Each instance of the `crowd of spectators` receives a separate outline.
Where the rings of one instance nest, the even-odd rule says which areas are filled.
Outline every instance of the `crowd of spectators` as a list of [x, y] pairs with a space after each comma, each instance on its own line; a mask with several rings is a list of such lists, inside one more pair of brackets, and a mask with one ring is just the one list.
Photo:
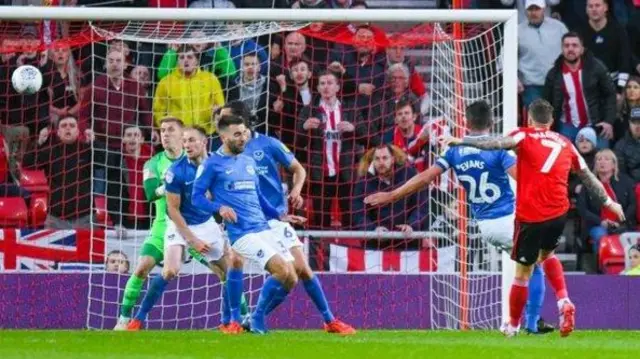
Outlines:
[[[66, 40], [84, 30], [78, 24], [46, 22], [36, 24], [24, 23], [1, 24], [7, 30], [0, 43], [0, 118], [1, 122], [0, 187], [1, 195], [29, 197], [18, 185], [22, 169], [43, 169], [50, 184], [49, 210], [45, 225], [50, 228], [72, 228], [90, 225], [93, 196], [105, 196], [112, 226], [140, 229], [149, 227], [152, 211], [142, 188], [143, 165], [159, 148], [158, 122], [167, 115], [179, 118], [187, 125], [202, 125], [210, 136], [212, 149], [219, 144], [213, 119], [217, 109], [229, 102], [240, 101], [251, 112], [253, 126], [281, 139], [308, 169], [309, 227], [321, 229], [352, 229], [386, 231], [440, 230], [452, 234], [457, 224], [451, 222], [459, 211], [455, 193], [432, 188], [380, 209], [365, 208], [361, 199], [373, 192], [395, 188], [429, 165], [438, 151], [436, 137], [449, 131], [448, 124], [427, 116], [429, 90], [405, 47], [389, 41], [384, 29], [370, 24], [312, 24], [311, 29], [319, 33], [331, 27], [349, 41], [335, 42], [301, 31], [252, 38], [243, 24], [218, 24], [237, 37], [227, 42], [211, 42], [207, 24], [189, 24], [180, 29], [181, 44], [105, 40], [71, 47]], [[594, 202], [575, 179], [571, 179], [571, 193], [581, 218], [579, 236], [595, 250], [604, 235], [634, 230], [640, 218], [636, 199], [640, 194], [640, 7], [640, 0], [497, 0], [467, 2], [475, 8], [517, 8], [521, 15], [518, 31], [518, 90], [523, 108], [539, 97], [547, 99], [555, 108], [555, 129], [574, 141], [607, 189], [627, 210], [627, 222], [620, 224]], [[162, 7], [224, 8], [367, 8], [364, 0], [184, 0], [138, 1], [115, 5]], [[9, 84], [12, 70], [25, 63], [38, 67], [43, 75], [43, 87], [34, 95], [18, 95]], [[96, 0], [71, 0], [44, 4], [52, 6], [93, 6]], [[10, 1], [4, 5], [39, 5], [41, 1]], [[38, 50], [45, 43], [47, 51]]]

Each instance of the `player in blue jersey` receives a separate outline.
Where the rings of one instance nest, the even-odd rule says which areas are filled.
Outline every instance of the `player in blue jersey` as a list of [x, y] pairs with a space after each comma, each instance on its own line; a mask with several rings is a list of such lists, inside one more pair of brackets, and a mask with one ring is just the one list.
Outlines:
[[[248, 140], [248, 132], [242, 117], [230, 115], [221, 117], [218, 121], [218, 129], [223, 145], [200, 166], [197, 173], [192, 194], [192, 201], [199, 209], [211, 213], [218, 213], [224, 220], [233, 251], [242, 257], [257, 262], [272, 275], [265, 280], [261, 290], [257, 306], [251, 317], [251, 331], [261, 334], [266, 333], [265, 320], [267, 309], [271, 307], [275, 308], [283, 301], [298, 281], [293, 264], [294, 258], [279, 237], [273, 235], [266, 216], [294, 223], [304, 222], [304, 218], [280, 212], [270, 204], [261, 192], [255, 161], [242, 153]], [[227, 288], [230, 303], [240, 303], [238, 296], [242, 291], [234, 287], [241, 285], [242, 278], [235, 278], [230, 270], [227, 276]], [[232, 320], [228, 327], [241, 329], [239, 309], [231, 305]], [[213, 202], [205, 195], [209, 191], [213, 196]]]
[[[510, 251], [513, 245], [515, 214], [515, 196], [508, 177], [516, 178], [515, 157], [507, 151], [487, 151], [464, 146], [448, 148], [434, 165], [425, 171], [417, 175], [400, 187], [390, 192], [380, 192], [365, 198], [365, 203], [376, 206], [394, 202], [427, 186], [436, 178], [451, 168], [466, 191], [471, 210], [480, 230], [483, 239], [500, 249]], [[527, 306], [526, 330], [530, 333], [547, 333], [553, 331], [553, 327], [547, 325], [539, 318], [544, 297], [545, 285], [544, 276], [540, 267], [536, 266], [529, 285], [529, 296]], [[489, 136], [490, 130], [493, 125], [492, 111], [488, 103], [481, 100], [468, 106], [466, 110], [467, 125], [470, 131], [469, 137]]]
[[205, 262], [223, 282], [228, 266], [228, 252], [225, 248], [225, 241], [219, 226], [212, 217], [212, 212], [203, 211], [194, 206], [191, 201], [191, 194], [198, 167], [207, 157], [206, 149], [207, 143], [207, 136], [204, 130], [200, 128], [186, 128], [183, 132], [183, 145], [186, 155], [171, 165], [165, 175], [165, 189], [166, 193], [168, 221], [164, 239], [164, 265], [162, 274], [153, 279], [136, 316], [129, 326], [129, 330], [137, 330], [143, 327], [143, 322], [152, 308], [164, 291], [168, 283], [178, 275], [186, 254], [186, 250], [190, 247], [204, 256]]
[[[281, 213], [288, 213], [287, 195], [284, 190], [279, 168], [284, 167], [293, 175], [293, 183], [288, 198], [294, 208], [300, 208], [304, 202], [301, 194], [306, 178], [306, 172], [304, 168], [295, 158], [292, 152], [278, 139], [252, 131], [250, 139], [245, 148], [244, 154], [251, 157], [255, 160], [260, 181], [260, 189], [267, 200]], [[276, 218], [268, 218], [268, 222], [274, 233], [289, 250], [294, 258], [294, 267], [299, 278], [303, 283], [305, 290], [323, 317], [325, 332], [343, 335], [351, 335], [356, 333], [354, 328], [338, 319], [336, 319], [331, 310], [318, 277], [313, 272], [308, 263], [302, 248], [302, 243], [291, 225]], [[228, 112], [240, 116], [251, 125], [250, 115], [242, 102], [233, 102], [222, 108], [222, 113]], [[241, 272], [233, 275], [241, 277], [243, 265], [235, 260], [233, 268], [229, 270]], [[267, 315], [274, 308], [267, 308]]]

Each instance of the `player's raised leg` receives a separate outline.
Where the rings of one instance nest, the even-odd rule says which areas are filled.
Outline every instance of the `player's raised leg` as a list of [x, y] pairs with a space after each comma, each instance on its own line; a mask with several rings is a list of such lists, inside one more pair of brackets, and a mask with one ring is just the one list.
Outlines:
[[[272, 236], [269, 238], [274, 241], [271, 245], [277, 248], [281, 243], [289, 252], [294, 259], [293, 264], [297, 276], [302, 282], [306, 292], [311, 299], [323, 318], [325, 331], [329, 333], [335, 333], [343, 335], [350, 335], [356, 333], [355, 329], [349, 325], [335, 318], [331, 310], [329, 305], [319, 278], [315, 275], [309, 265], [305, 255], [302, 249], [302, 243], [297, 236], [294, 228], [288, 223], [276, 220], [270, 220], [269, 225], [272, 231]], [[275, 307], [276, 303], [271, 303], [266, 314], [269, 314]]]
[[131, 318], [133, 308], [136, 304], [140, 295], [143, 284], [150, 272], [158, 262], [162, 261], [163, 256], [162, 251], [158, 249], [151, 243], [146, 241], [142, 248], [142, 254], [138, 260], [138, 264], [126, 284], [120, 310], [120, 315], [114, 330], [126, 330]]
[[335, 318], [331, 310], [319, 278], [315, 275], [309, 265], [301, 246], [297, 246], [290, 249], [291, 253], [294, 258], [294, 266], [298, 276], [302, 281], [306, 292], [309, 296], [322, 316], [324, 321], [324, 330], [329, 333], [334, 333], [342, 335], [351, 335], [356, 334], [356, 330], [351, 326]]
[[148, 290], [134, 319], [128, 325], [127, 330], [134, 331], [140, 330], [143, 326], [148, 314], [164, 292], [168, 283], [178, 276], [183, 261], [184, 249], [182, 245], [173, 244], [166, 247], [164, 265], [161, 275], [157, 275], [152, 279]]
[[251, 319], [251, 331], [259, 334], [263, 334], [267, 332], [265, 321], [268, 309], [274, 310], [288, 295], [292, 288], [294, 288], [297, 282], [297, 278], [293, 264], [293, 258], [287, 250], [282, 251], [273, 247], [267, 239], [272, 235], [271, 229], [257, 233], [251, 233], [244, 236], [237, 240], [233, 245], [233, 249], [244, 258], [255, 261], [261, 265], [270, 275], [265, 281], [261, 290], [256, 308], [252, 314]]
[[252, 315], [251, 322], [251, 331], [260, 334], [266, 333], [266, 327], [265, 320], [267, 307], [271, 305], [272, 310], [282, 303], [297, 283], [297, 277], [291, 263], [284, 259], [280, 255], [276, 254], [268, 261], [265, 268], [271, 275], [265, 282], [259, 296], [256, 309]]
[[[545, 288], [544, 275], [539, 265], [535, 265], [528, 286], [528, 299], [526, 305], [526, 319], [525, 323], [527, 332], [533, 334], [535, 333], [544, 334], [552, 332], [554, 328], [546, 324], [540, 317], [541, 310], [544, 298]], [[515, 215], [511, 214], [506, 216], [500, 217], [494, 219], [482, 220], [477, 221], [483, 240], [501, 250], [506, 250], [511, 251], [513, 246], [513, 239]]]
[[542, 249], [540, 253], [540, 260], [550, 284], [554, 291], [557, 300], [557, 304], [560, 315], [559, 329], [562, 336], [567, 336], [575, 329], [575, 307], [569, 298], [566, 286], [563, 268], [561, 263], [552, 250], [546, 249]]

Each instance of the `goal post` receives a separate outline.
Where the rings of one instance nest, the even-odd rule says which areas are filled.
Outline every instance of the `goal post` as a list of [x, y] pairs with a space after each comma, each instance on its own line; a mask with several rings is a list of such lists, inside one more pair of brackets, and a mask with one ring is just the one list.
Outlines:
[[[119, 121], [124, 142], [129, 113], [133, 111], [142, 136], [150, 140], [157, 125], [158, 88], [165, 77], [158, 60], [173, 59], [173, 67], [179, 60], [175, 52], [179, 45], [196, 43], [221, 44], [247, 40], [259, 45], [259, 37], [282, 38], [294, 30], [304, 34], [308, 52], [341, 55], [338, 47], [328, 41], [340, 24], [371, 24], [385, 29], [390, 36], [381, 43], [374, 35], [373, 44], [383, 53], [386, 47], [404, 47], [415, 62], [408, 70], [422, 73], [427, 92], [419, 98], [420, 125], [429, 128], [431, 139], [424, 145], [425, 163], [431, 165], [438, 154], [437, 137], [442, 134], [465, 135], [464, 106], [475, 100], [486, 99], [491, 103], [498, 123], [494, 133], [506, 134], [517, 127], [517, 12], [513, 10], [420, 10], [378, 9], [356, 10], [105, 8], [77, 7], [13, 7], [0, 7], [0, 21], [57, 21], [80, 22], [90, 25], [81, 33], [81, 39], [71, 45], [72, 56], [87, 56], [77, 61], [87, 83], [93, 84], [98, 76], [109, 76], [107, 47], [127, 45], [136, 56], [150, 58], [145, 90], [133, 96], [135, 103], [147, 102], [145, 109], [138, 107], [130, 111], [123, 99]], [[344, 193], [337, 185], [329, 207], [313, 207], [313, 201], [324, 200], [308, 189], [323, 185], [311, 172], [327, 164], [305, 159], [311, 179], [305, 190], [311, 198], [306, 215], [318, 217], [321, 224], [298, 232], [305, 240], [305, 249], [315, 269], [337, 276], [355, 273], [397, 274], [390, 283], [393, 296], [410, 295], [404, 276], [425, 275], [430, 285], [430, 322], [425, 327], [437, 329], [469, 329], [496, 328], [508, 315], [508, 293], [515, 270], [510, 259], [477, 240], [464, 196], [453, 175], [448, 174], [428, 190], [428, 195], [406, 205], [406, 212], [421, 209], [427, 224], [408, 235], [393, 227], [383, 232], [340, 220], [345, 213], [353, 218], [366, 209], [351, 207], [340, 210], [343, 200], [354, 202], [362, 195], [357, 188], [356, 168], [363, 153], [371, 148], [362, 141], [355, 144], [359, 158], [353, 164], [353, 187]], [[160, 303], [161, 310], [150, 318], [152, 328], [210, 328], [217, 325], [220, 303], [220, 283], [191, 261]], [[126, 280], [132, 272], [149, 229], [135, 222], [124, 230], [108, 225], [106, 244], [100, 244], [103, 256], [125, 254], [131, 266], [125, 274], [105, 273], [101, 268], [91, 269], [87, 327], [107, 329], [114, 324]], [[102, 156], [93, 144], [93, 161], [102, 161], [101, 178], [93, 171], [91, 191], [96, 195], [99, 186], [119, 185], [120, 190], [138, 191], [142, 186], [134, 172], [121, 172], [128, 166], [138, 166], [123, 154], [120, 161]], [[284, 125], [270, 123], [270, 115], [276, 111], [269, 92], [280, 80], [271, 75], [274, 46], [264, 46], [268, 59], [256, 59], [265, 79], [266, 104], [255, 103], [255, 113], [263, 111], [267, 120], [264, 127]], [[383, 131], [374, 125], [378, 103], [369, 98], [357, 109], [363, 119], [366, 136], [383, 136]], [[239, 86], [237, 80], [245, 67], [244, 53], [233, 55], [233, 46], [229, 45], [229, 56], [237, 74], [227, 79], [225, 96]], [[250, 304], [255, 302], [263, 274], [261, 270], [248, 267], [245, 287]], [[100, 202], [92, 198], [92, 212], [110, 212], [108, 207], [118, 196], [103, 189]], [[287, 144], [295, 154], [302, 153], [311, 158], [310, 135], [303, 133], [304, 141], [294, 138]], [[84, 84], [83, 107], [88, 97], [94, 101], [106, 89]], [[119, 217], [136, 212], [135, 205], [146, 201], [136, 197], [133, 205], [120, 203]], [[390, 87], [389, 64], [385, 61], [379, 89]], [[95, 103], [89, 103], [89, 122], [94, 126], [101, 110]], [[357, 41], [336, 32], [339, 45], [356, 47]], [[363, 308], [372, 311], [370, 318], [383, 317], [381, 308]], [[451, 30], [452, 24], [473, 30], [463, 34]], [[347, 302], [351, 316], [364, 309]], [[352, 287], [332, 289], [350, 292], [360, 289], [357, 284], [349, 282]], [[138, 66], [129, 62], [126, 77], [132, 76]], [[326, 24], [320, 34], [312, 28], [317, 22]], [[283, 106], [306, 107], [307, 103], [289, 104], [283, 100]], [[407, 246], [402, 240], [415, 240], [418, 246]], [[216, 68], [214, 62], [209, 70], [222, 79]], [[143, 126], [140, 114], [146, 111], [147, 121]], [[390, 304], [395, 311], [402, 311], [402, 305]], [[376, 293], [389, 294], [375, 288], [364, 288]], [[274, 133], [284, 136], [285, 129], [277, 128]], [[118, 148], [107, 146], [107, 153], [117, 152]], [[108, 176], [117, 169], [119, 180]], [[240, 32], [228, 24], [241, 24]], [[277, 50], [283, 52], [285, 45], [283, 39]], [[395, 109], [391, 109], [391, 121], [394, 125]], [[340, 295], [334, 295], [332, 301], [340, 303]], [[354, 103], [362, 100], [354, 95]]]

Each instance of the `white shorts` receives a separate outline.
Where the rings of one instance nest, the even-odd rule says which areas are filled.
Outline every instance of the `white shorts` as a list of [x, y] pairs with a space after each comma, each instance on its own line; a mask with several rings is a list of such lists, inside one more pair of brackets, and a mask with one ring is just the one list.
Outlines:
[[293, 262], [295, 260], [282, 240], [277, 236], [273, 236], [273, 230], [269, 229], [261, 232], [247, 234], [235, 241], [232, 246], [233, 250], [244, 258], [255, 262], [259, 264], [260, 268], [265, 269], [268, 262], [272, 257], [278, 254], [287, 261]]
[[515, 214], [511, 214], [506, 216], [498, 218], [486, 220], [476, 220], [481, 233], [481, 238], [491, 244], [503, 250], [510, 250], [513, 246], [514, 228]]
[[[211, 245], [211, 250], [203, 255], [210, 261], [218, 261], [224, 254], [225, 244], [226, 240], [222, 233], [219, 226], [212, 217], [206, 222], [196, 225], [189, 225], [188, 227], [197, 238]], [[186, 248], [188, 245], [186, 241], [179, 233], [175, 225], [171, 220], [167, 220], [167, 228], [165, 233], [164, 242], [165, 253], [170, 246], [180, 245]]]
[[296, 247], [302, 247], [303, 243], [299, 239], [295, 230], [289, 223], [273, 219], [268, 221], [268, 223], [272, 231], [273, 235], [276, 238], [282, 241], [287, 249], [290, 249]]

